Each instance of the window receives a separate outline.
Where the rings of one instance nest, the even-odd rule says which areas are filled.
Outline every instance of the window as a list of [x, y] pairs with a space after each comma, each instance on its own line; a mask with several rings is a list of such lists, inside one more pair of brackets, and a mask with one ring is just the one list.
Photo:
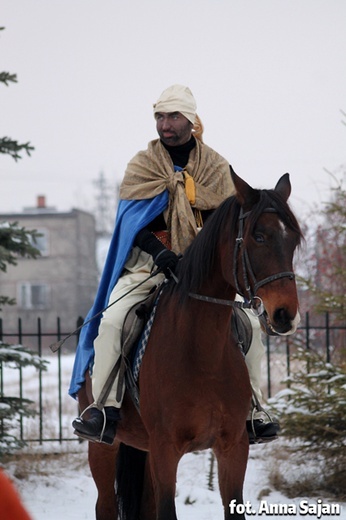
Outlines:
[[49, 302], [50, 288], [47, 284], [33, 283], [22, 283], [19, 287], [19, 297], [18, 299], [20, 307], [24, 309], [45, 309], [49, 307]]

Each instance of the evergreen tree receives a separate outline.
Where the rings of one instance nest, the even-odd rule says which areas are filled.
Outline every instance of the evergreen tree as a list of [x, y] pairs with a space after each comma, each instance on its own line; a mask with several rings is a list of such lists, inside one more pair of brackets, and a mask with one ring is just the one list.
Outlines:
[[[46, 363], [33, 352], [20, 345], [10, 345], [0, 341], [0, 456], [22, 446], [23, 442], [10, 432], [15, 421], [20, 421], [23, 416], [28, 417], [34, 415], [33, 402], [27, 399], [20, 397], [7, 396], [2, 393], [3, 383], [2, 379], [4, 366], [20, 370], [24, 367], [29, 365], [41, 370], [46, 370]], [[6, 272], [8, 265], [16, 265], [19, 257], [36, 258], [40, 253], [35, 247], [35, 240], [39, 235], [36, 230], [27, 230], [16, 223], [2, 222], [0, 226], [0, 271]], [[8, 154], [15, 160], [21, 159], [20, 152], [24, 151], [29, 155], [33, 148], [30, 143], [20, 144], [14, 140], [5, 137], [0, 139], [0, 153]], [[11, 74], [7, 72], [0, 72], [0, 82], [7, 86], [9, 82], [17, 82], [16, 74]], [[5, 304], [14, 305], [16, 301], [4, 295], [0, 295], [0, 309]]]
[[[0, 153], [9, 155], [17, 161], [21, 157], [20, 153], [24, 151], [29, 155], [34, 149], [30, 144], [30, 142], [22, 144], [19, 144], [18, 141], [12, 139], [8, 137], [0, 137]], [[17, 75], [5, 71], [0, 73], [0, 83], [1, 83], [7, 86], [11, 83], [17, 83]], [[0, 31], [5, 29], [4, 27], [0, 27]]]
[[[301, 489], [298, 484], [294, 487], [297, 495], [306, 492], [313, 494], [322, 490], [332, 494], [341, 499], [345, 498], [346, 482], [346, 370], [345, 365], [326, 362], [324, 357], [312, 349], [299, 348], [290, 363], [296, 367], [291, 376], [286, 379], [287, 389], [280, 392], [270, 401], [273, 411], [279, 416], [282, 429], [282, 436], [290, 441], [287, 445], [292, 455], [291, 464], [300, 464], [302, 457], [306, 465], [310, 465], [313, 469], [309, 476], [309, 480], [302, 483]], [[281, 483], [282, 489], [286, 491], [286, 477], [282, 471], [281, 478], [276, 480]], [[319, 470], [322, 463], [323, 473]]]

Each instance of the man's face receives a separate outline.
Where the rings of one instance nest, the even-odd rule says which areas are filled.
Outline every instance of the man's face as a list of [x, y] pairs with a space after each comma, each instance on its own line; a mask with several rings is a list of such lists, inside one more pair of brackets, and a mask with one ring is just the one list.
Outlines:
[[180, 112], [164, 113], [159, 112], [155, 114], [157, 131], [161, 140], [167, 145], [172, 146], [176, 146], [184, 144], [190, 140], [192, 131], [192, 123], [184, 116]]

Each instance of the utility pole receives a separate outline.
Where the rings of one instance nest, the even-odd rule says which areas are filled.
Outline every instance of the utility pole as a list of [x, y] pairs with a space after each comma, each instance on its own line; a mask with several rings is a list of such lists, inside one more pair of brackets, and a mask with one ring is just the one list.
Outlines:
[[92, 182], [96, 189], [96, 206], [95, 210], [96, 224], [96, 228], [98, 237], [109, 237], [113, 231], [115, 210], [117, 203], [117, 191], [107, 180], [103, 172], [101, 171], [97, 179]]

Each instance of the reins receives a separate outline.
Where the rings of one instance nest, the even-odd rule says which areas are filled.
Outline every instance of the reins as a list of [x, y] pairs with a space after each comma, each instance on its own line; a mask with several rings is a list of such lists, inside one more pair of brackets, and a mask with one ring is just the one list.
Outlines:
[[229, 300], [212, 297], [207, 296], [198, 294], [196, 293], [189, 293], [189, 296], [197, 300], [203, 301], [205, 302], [217, 304], [234, 307], [241, 308], [251, 308], [252, 306], [251, 302], [245, 302]]
[[88, 324], [116, 303], [118, 302], [140, 286], [158, 274], [162, 270], [159, 268], [154, 271], [147, 277], [139, 283], [117, 299], [101, 310], [94, 315], [71, 333], [68, 334], [64, 339], [54, 343], [50, 345], [51, 352], [55, 352], [60, 349], [67, 339], [77, 334], [84, 326]]
[[[254, 296], [251, 301], [246, 300], [242, 302], [240, 301], [229, 300], [212, 297], [207, 296], [194, 293], [189, 293], [189, 296], [194, 299], [202, 301], [209, 303], [218, 304], [240, 309], [250, 309], [255, 316], [259, 316], [264, 313], [264, 308], [262, 300], [258, 296]], [[258, 304], [256, 307], [254, 304], [254, 300], [258, 300]]]

